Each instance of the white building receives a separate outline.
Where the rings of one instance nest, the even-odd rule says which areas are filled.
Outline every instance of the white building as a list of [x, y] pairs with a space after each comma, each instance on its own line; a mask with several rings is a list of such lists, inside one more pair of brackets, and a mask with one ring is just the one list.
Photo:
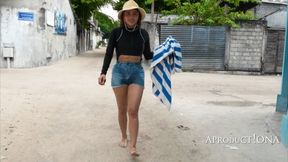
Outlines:
[[281, 28], [279, 29], [285, 28], [286, 19], [287, 13], [287, 7], [288, 1], [286, 0], [262, 0], [262, 3], [254, 8], [254, 12], [257, 19], [267, 20], [267, 27], [270, 28]]
[[41, 0], [37, 1], [29, 0], [22, 1], [18, 0], [0, 0], [0, 68], [7, 68], [11, 59], [10, 66], [14, 68], [24, 68], [42, 66], [58, 60], [64, 59], [77, 54], [76, 46], [77, 40], [77, 35], [76, 24], [69, 0], [58, 1], [52, 0]]

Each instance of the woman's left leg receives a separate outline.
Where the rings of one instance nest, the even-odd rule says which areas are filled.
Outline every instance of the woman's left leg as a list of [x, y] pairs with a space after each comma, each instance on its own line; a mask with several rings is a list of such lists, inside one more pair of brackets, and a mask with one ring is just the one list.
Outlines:
[[136, 84], [131, 84], [128, 86], [127, 99], [128, 97], [127, 105], [127, 109], [129, 116], [129, 124], [130, 142], [130, 151], [131, 155], [139, 155], [136, 151], [136, 145], [138, 133], [139, 126], [138, 113], [139, 108], [141, 101], [144, 88], [143, 87]]

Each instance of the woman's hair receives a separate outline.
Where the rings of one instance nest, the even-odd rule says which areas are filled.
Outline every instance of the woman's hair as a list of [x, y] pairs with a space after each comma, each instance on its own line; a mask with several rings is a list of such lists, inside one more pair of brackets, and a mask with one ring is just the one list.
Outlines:
[[[138, 9], [134, 9], [138, 11], [139, 15], [138, 19], [137, 24], [140, 28], [141, 25], [141, 21], [142, 17], [139, 10]], [[120, 26], [123, 27], [124, 25], [124, 12], [127, 12], [125, 11], [124, 11], [121, 16], [120, 22]]]

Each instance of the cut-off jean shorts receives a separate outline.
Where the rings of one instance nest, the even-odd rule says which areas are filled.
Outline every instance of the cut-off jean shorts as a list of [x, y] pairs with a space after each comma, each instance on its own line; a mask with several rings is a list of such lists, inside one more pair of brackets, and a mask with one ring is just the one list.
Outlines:
[[142, 66], [141, 63], [120, 62], [119, 62], [117, 62], [114, 66], [112, 72], [112, 76], [111, 85], [114, 89], [115, 88], [125, 85], [136, 84], [144, 88], [144, 80], [145, 74]]

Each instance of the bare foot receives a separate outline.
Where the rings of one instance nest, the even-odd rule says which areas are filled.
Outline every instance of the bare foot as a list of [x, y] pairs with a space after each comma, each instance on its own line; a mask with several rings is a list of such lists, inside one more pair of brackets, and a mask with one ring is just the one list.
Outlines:
[[122, 138], [121, 142], [119, 144], [120, 147], [125, 148], [128, 146], [128, 139], [127, 138], [125, 139]]
[[140, 156], [140, 154], [138, 152], [137, 154], [136, 147], [132, 147], [131, 146], [130, 151], [131, 156]]

